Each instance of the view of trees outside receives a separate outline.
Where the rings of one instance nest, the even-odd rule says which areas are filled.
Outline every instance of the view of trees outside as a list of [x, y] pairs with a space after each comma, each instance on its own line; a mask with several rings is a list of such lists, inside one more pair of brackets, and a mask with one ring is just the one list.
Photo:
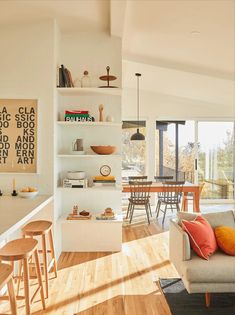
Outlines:
[[[183, 125], [179, 125], [179, 179], [184, 179], [190, 182], [194, 182], [194, 162], [195, 158], [194, 133], [194, 121], [188, 121]], [[174, 175], [176, 166], [175, 163], [176, 159], [175, 148], [175, 124], [173, 123], [168, 125], [167, 130], [163, 134], [163, 157], [164, 175]], [[156, 171], [159, 176], [159, 132], [160, 131], [156, 130]]]
[[[233, 199], [234, 193], [234, 163], [235, 159], [234, 134], [234, 122], [198, 122], [198, 144], [196, 149], [195, 140], [195, 121], [186, 121], [185, 125], [179, 125], [179, 172], [185, 176], [185, 181], [194, 182], [195, 175], [194, 167], [196, 152], [198, 148], [198, 178], [199, 184], [205, 183], [201, 194], [201, 198], [210, 199]], [[146, 175], [146, 141], [130, 141], [131, 135], [136, 132], [136, 128], [126, 128], [122, 130], [122, 141], [123, 145], [122, 156], [122, 177], [127, 179], [130, 176]], [[164, 132], [164, 149], [163, 156], [164, 170], [174, 172], [175, 170], [175, 124], [168, 124], [168, 130]], [[156, 165], [156, 175], [159, 175], [159, 131], [156, 129], [156, 143], [155, 147]], [[146, 127], [141, 127], [139, 131], [146, 136]]]
[[[234, 130], [234, 122], [198, 122], [198, 174], [199, 184], [205, 183], [200, 197], [208, 199], [233, 199], [234, 189]], [[195, 175], [194, 166], [196, 154], [195, 135], [195, 122], [191, 121], [186, 121], [185, 125], [179, 125], [179, 176], [182, 180], [184, 176], [186, 181], [194, 182]], [[163, 160], [165, 175], [174, 174], [175, 166], [175, 124], [169, 124], [167, 129], [164, 133], [163, 139], [164, 143], [163, 152]], [[157, 174], [159, 174], [159, 131], [156, 129], [156, 166]]]
[[233, 199], [234, 193], [234, 122], [199, 122], [198, 125], [199, 157], [199, 182], [206, 182], [202, 193], [202, 197], [213, 199]]
[[[126, 179], [130, 176], [138, 176], [145, 175], [146, 171], [146, 142], [144, 141], [132, 141], [130, 140], [132, 135], [136, 132], [136, 128], [126, 128], [122, 129], [122, 145], [123, 143], [122, 150], [122, 179]], [[146, 137], [146, 127], [140, 127], [139, 129], [141, 133], [145, 135]]]

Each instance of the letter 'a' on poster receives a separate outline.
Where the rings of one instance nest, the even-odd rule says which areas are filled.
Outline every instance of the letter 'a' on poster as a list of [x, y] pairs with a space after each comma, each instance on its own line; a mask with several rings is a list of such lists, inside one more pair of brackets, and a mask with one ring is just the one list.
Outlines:
[[37, 100], [29, 99], [0, 99], [0, 173], [37, 173], [37, 129], [38, 119]]

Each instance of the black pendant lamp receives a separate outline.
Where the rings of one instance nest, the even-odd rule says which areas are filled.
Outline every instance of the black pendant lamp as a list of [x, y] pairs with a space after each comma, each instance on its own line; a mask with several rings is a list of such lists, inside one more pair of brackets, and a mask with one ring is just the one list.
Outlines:
[[139, 73], [134, 74], [136, 75], [137, 79], [137, 119], [138, 123], [137, 132], [131, 136], [131, 140], [134, 141], [141, 141], [145, 140], [145, 136], [141, 133], [139, 131], [139, 77], [142, 75]]

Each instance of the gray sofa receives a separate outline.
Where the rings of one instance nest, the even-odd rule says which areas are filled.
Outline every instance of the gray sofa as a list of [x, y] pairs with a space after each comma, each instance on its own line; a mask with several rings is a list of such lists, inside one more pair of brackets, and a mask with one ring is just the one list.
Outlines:
[[[210, 293], [221, 292], [235, 292], [235, 256], [230, 256], [225, 254], [219, 250], [210, 257], [208, 261], [197, 256], [191, 249], [189, 239], [187, 233], [182, 230], [181, 225], [181, 219], [192, 220], [199, 214], [192, 213], [180, 212], [178, 214], [178, 219], [172, 220], [170, 224], [170, 260], [174, 265], [182, 280], [188, 293], [206, 293], [206, 305], [209, 306], [210, 302]], [[230, 227], [235, 228], [235, 216], [234, 211], [230, 210], [231, 211], [204, 214], [202, 216], [206, 218], [213, 228], [220, 225], [230, 226]]]

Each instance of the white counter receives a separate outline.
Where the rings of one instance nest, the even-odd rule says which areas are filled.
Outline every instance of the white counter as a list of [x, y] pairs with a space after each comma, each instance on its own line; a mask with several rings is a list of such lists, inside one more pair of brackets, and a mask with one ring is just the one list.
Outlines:
[[53, 201], [53, 196], [47, 195], [39, 195], [31, 199], [27, 199], [19, 197], [5, 196], [0, 196], [0, 241], [7, 238], [11, 234], [18, 230], [28, 221], [34, 216], [38, 213], [51, 202]]

